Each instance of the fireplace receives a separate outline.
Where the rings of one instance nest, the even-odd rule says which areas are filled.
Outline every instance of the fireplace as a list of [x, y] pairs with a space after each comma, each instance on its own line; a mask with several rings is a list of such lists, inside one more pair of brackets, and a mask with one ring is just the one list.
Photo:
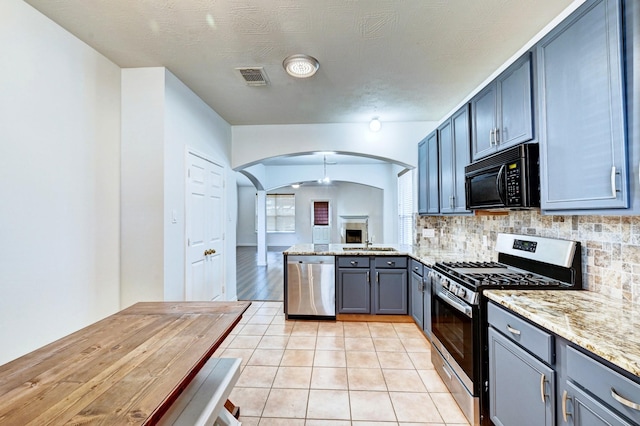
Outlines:
[[350, 215], [348, 216], [340, 216], [341, 220], [341, 243], [352, 244], [363, 244], [368, 238], [368, 215]]
[[361, 243], [363, 242], [362, 237], [362, 230], [360, 229], [345, 229], [345, 241], [347, 244], [350, 243]]

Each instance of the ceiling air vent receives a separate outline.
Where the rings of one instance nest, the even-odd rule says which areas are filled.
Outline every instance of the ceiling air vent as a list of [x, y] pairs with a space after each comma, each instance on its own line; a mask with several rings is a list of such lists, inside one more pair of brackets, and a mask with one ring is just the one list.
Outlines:
[[248, 86], [266, 86], [269, 82], [266, 74], [263, 67], [248, 67], [246, 68], [236, 68], [240, 73], [242, 77]]

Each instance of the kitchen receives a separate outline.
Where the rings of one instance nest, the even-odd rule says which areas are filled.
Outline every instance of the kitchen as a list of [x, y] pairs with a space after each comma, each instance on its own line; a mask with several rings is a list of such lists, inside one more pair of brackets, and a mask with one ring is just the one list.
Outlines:
[[[4, 279], [17, 285], [4, 284], [2, 313], [12, 320], [3, 321], [3, 339], [10, 348], [4, 358], [8, 360], [57, 337], [119, 309], [121, 296], [120, 285], [149, 279], [144, 269], [156, 271], [164, 267], [162, 247], [177, 238], [172, 228], [162, 232], [163, 218], [149, 210], [163, 211], [163, 204], [155, 200], [145, 213], [154, 228], [145, 231], [136, 220], [122, 225], [125, 236], [137, 229], [142, 237], [135, 252], [151, 249], [148, 257], [132, 257], [119, 250], [120, 225], [117, 218], [120, 207], [126, 208], [142, 199], [144, 192], [120, 201], [118, 181], [120, 146], [118, 142], [119, 124], [118, 95], [120, 69], [102, 58], [91, 56], [99, 64], [100, 78], [91, 82], [80, 79], [63, 63], [50, 78], [56, 82], [33, 80], [24, 70], [35, 69], [27, 66], [6, 69], [2, 80], [15, 85], [7, 88], [3, 109], [7, 123], [19, 123], [9, 128], [3, 140], [22, 140], [26, 132], [30, 135], [31, 146], [16, 144], [3, 159], [13, 161], [2, 169], [9, 176], [22, 176], [18, 167], [26, 157], [30, 166], [25, 186], [4, 191], [2, 197], [18, 207], [12, 212], [6, 212], [4, 223], [12, 225], [2, 249]], [[582, 241], [587, 250], [586, 282], [590, 289], [637, 303], [638, 287], [632, 265], [637, 264], [637, 221], [634, 216], [545, 216], [535, 212], [514, 212], [507, 216], [419, 217], [417, 229], [438, 229], [437, 237], [420, 237], [422, 245], [450, 244], [453, 249], [478, 254], [479, 258], [490, 257], [494, 233], [506, 230], [535, 230]], [[7, 23], [5, 41], [39, 57], [49, 65], [59, 62], [59, 57], [46, 47], [30, 52], [22, 43], [35, 41], [12, 23]], [[70, 107], [66, 102], [79, 98], [77, 81], [85, 81], [89, 87], [93, 83], [97, 91], [89, 101], [93, 109], [75, 108], [74, 120], [65, 121], [51, 112]], [[154, 284], [144, 292], [160, 299], [177, 297], [171, 283], [181, 279], [181, 273], [166, 262], [168, 277], [153, 276]], [[13, 6], [5, 16], [19, 17], [22, 24], [48, 31], [41, 37], [60, 37], [52, 23], [40, 21], [24, 10], [25, 5]], [[89, 148], [83, 139], [96, 140], [73, 124], [75, 120], [95, 120], [100, 142]], [[163, 180], [157, 161], [146, 163], [149, 179]], [[415, 145], [429, 130], [424, 126], [424, 132], [406, 144], [412, 147], [395, 155], [415, 156]], [[50, 93], [54, 88], [62, 92], [54, 92], [47, 103], [35, 102], [31, 92]], [[59, 172], [78, 169], [77, 155], [84, 165], [80, 183], [73, 175]], [[175, 77], [161, 75], [178, 94], [184, 91]], [[223, 124], [214, 134], [222, 139], [229, 138], [233, 130]], [[3, 45], [23, 65], [30, 58]], [[25, 253], [47, 253], [33, 265]], [[29, 193], [30, 189], [44, 198], [27, 199], [16, 192]], [[46, 221], [38, 221], [37, 211], [46, 211], [50, 216]], [[39, 142], [60, 134], [54, 146]], [[36, 178], [51, 182], [53, 186], [42, 188], [37, 184]], [[65, 35], [60, 42], [64, 45], [77, 43]], [[76, 55], [94, 55], [74, 46]], [[226, 280], [233, 282], [233, 268], [229, 266]], [[220, 117], [207, 113], [211, 120], [221, 123]], [[98, 190], [105, 196], [95, 199], [92, 194]], [[233, 251], [234, 241], [227, 241], [229, 251]], [[490, 237], [485, 245], [481, 237], [484, 233]], [[61, 142], [66, 139], [77, 141], [73, 144]], [[140, 271], [134, 269], [132, 263], [137, 263]], [[171, 219], [171, 205], [166, 214]], [[41, 249], [33, 247], [37, 240]], [[68, 202], [59, 204], [61, 197]]]

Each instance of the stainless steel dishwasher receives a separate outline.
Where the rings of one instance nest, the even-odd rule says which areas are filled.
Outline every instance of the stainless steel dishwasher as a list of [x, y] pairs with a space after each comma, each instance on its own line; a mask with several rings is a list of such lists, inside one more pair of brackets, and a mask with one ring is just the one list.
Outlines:
[[287, 318], [316, 318], [335, 319], [336, 312], [335, 291], [335, 256], [310, 256], [287, 256], [287, 267], [285, 281], [285, 313]]

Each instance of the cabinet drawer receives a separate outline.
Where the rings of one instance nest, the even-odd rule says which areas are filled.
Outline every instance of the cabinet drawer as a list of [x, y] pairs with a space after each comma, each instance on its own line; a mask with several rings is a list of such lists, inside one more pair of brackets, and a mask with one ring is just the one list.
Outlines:
[[376, 269], [377, 268], [407, 268], [407, 257], [391, 256], [379, 256], [374, 259]]
[[555, 362], [555, 354], [554, 337], [547, 332], [533, 325], [511, 313], [489, 302], [488, 307], [488, 320], [489, 324], [508, 338], [525, 348], [540, 359], [550, 365]]
[[411, 272], [415, 273], [420, 276], [423, 276], [423, 271], [424, 269], [423, 264], [415, 260], [411, 259], [410, 262], [410, 266]]
[[[570, 380], [586, 391], [602, 401], [617, 412], [640, 423], [640, 383], [637, 383], [618, 373], [594, 359], [573, 348], [569, 347], [567, 351], [567, 374]], [[635, 404], [636, 408], [628, 406]]]
[[346, 256], [342, 257], [338, 257], [338, 267], [343, 268], [347, 267], [368, 268], [370, 265], [369, 261], [369, 257], [365, 256]]

